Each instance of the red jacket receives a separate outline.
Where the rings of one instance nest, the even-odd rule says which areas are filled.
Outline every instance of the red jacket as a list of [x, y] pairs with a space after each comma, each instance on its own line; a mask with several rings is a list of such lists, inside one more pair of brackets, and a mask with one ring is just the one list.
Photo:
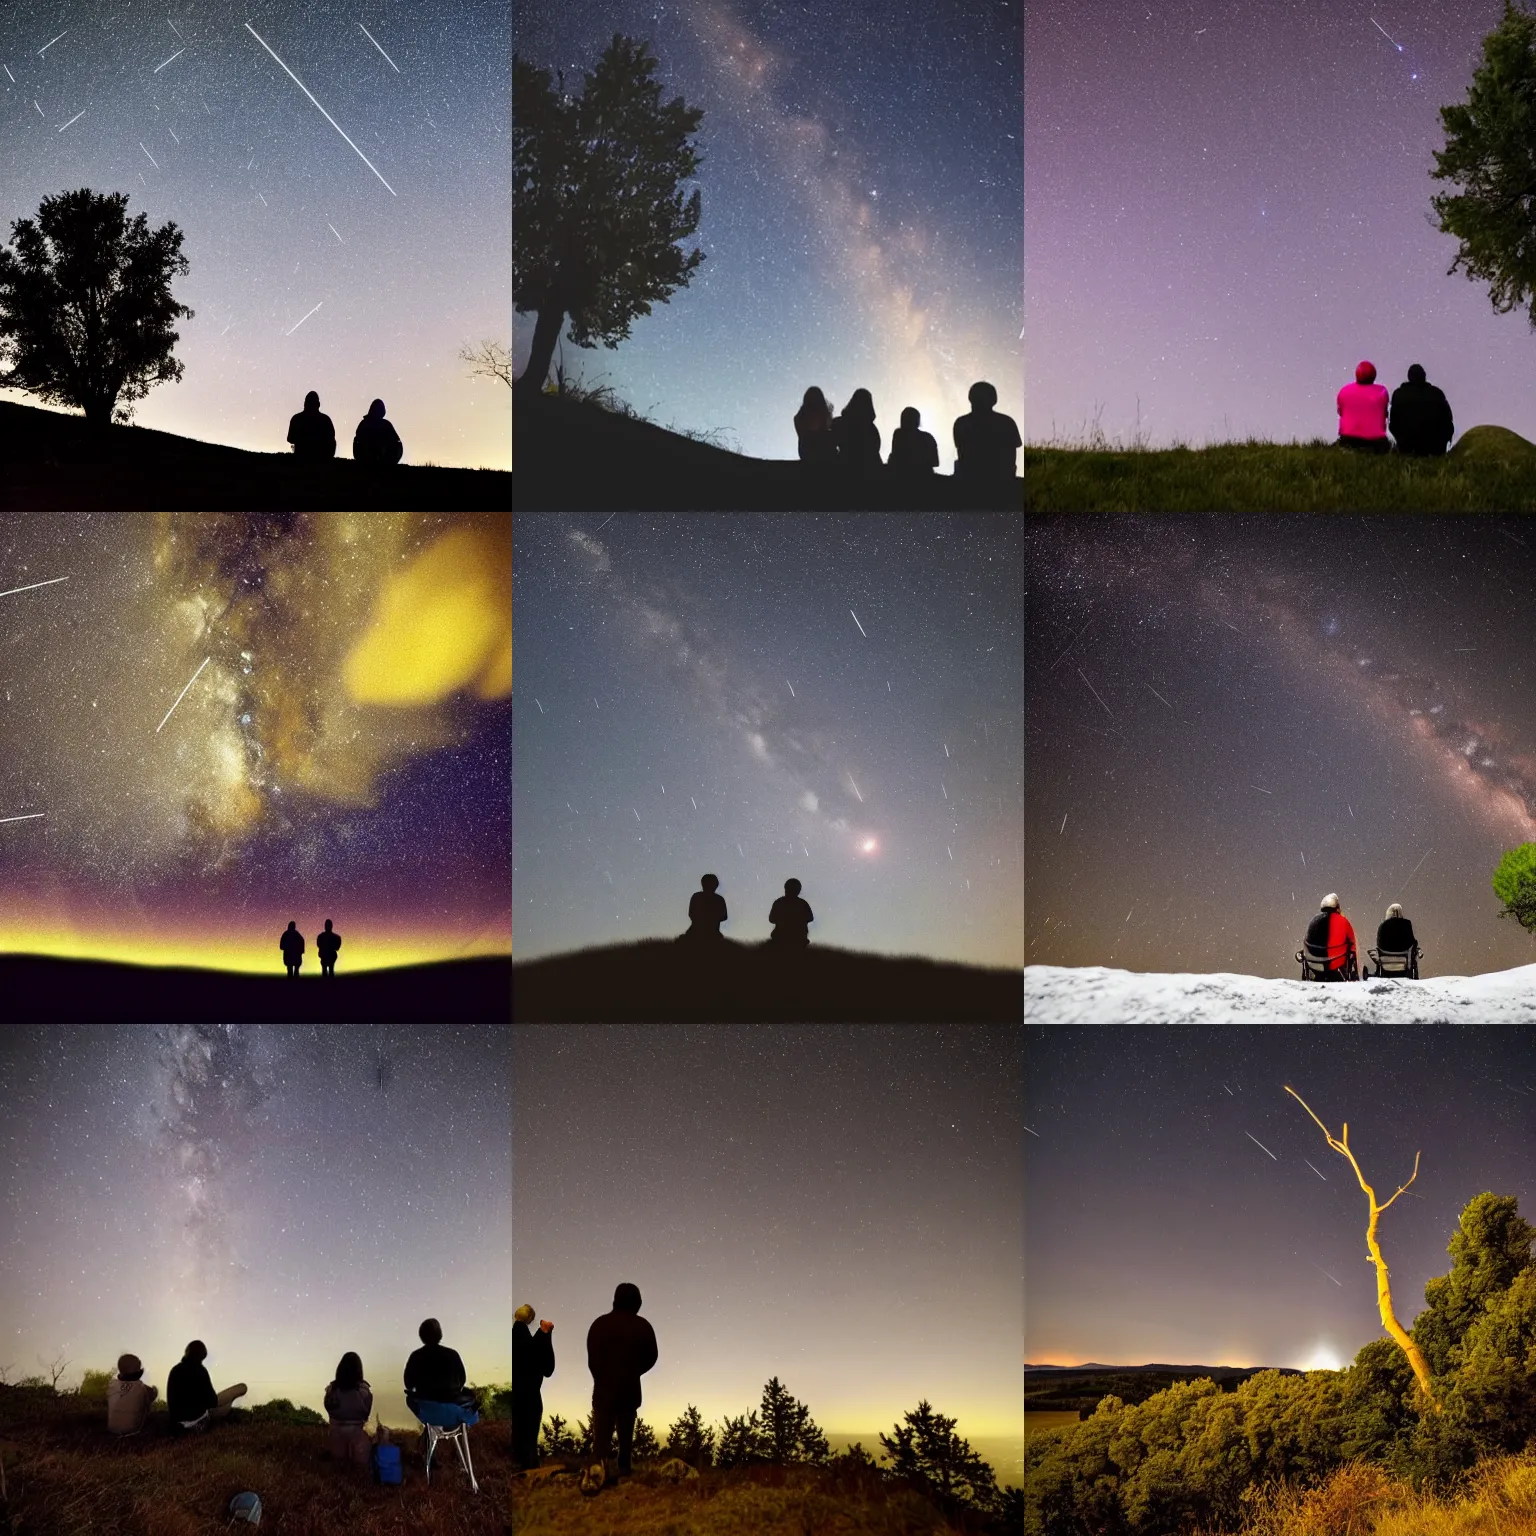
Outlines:
[[1357, 956], [1356, 938], [1352, 925], [1340, 911], [1330, 909], [1319, 912], [1309, 923], [1306, 938], [1307, 945], [1316, 952], [1326, 949], [1328, 965], [1332, 969], [1344, 969], [1347, 965], [1349, 958]]

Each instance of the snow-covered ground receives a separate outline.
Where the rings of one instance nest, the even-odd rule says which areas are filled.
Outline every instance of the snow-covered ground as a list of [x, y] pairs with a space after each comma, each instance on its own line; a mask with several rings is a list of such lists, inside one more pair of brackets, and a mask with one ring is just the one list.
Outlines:
[[1473, 977], [1438, 977], [1417, 982], [1376, 980], [1352, 983], [1323, 983], [1264, 978], [1230, 973], [1137, 973], [1103, 967], [1069, 968], [1034, 964], [1025, 968], [1025, 1022], [1030, 1023], [1218, 1023], [1485, 1024], [1536, 1023], [1536, 968], [1535, 964]]

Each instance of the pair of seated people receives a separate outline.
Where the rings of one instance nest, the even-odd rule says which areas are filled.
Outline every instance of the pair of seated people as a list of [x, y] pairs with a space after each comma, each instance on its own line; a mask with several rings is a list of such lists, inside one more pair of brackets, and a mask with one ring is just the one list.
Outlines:
[[[206, 1429], [213, 1421], [227, 1417], [234, 1402], [248, 1391], [244, 1383], [216, 1392], [204, 1364], [209, 1351], [200, 1339], [188, 1343], [181, 1361], [172, 1368], [168, 1381], [166, 1403], [173, 1432], [194, 1432]], [[127, 1352], [118, 1358], [118, 1376], [109, 1383], [107, 1392], [108, 1432], [118, 1437], [140, 1433], [144, 1428], [159, 1389], [143, 1383], [144, 1366], [137, 1356]]]
[[1362, 452], [1384, 454], [1390, 452], [1389, 428], [1399, 453], [1414, 456], [1443, 456], [1454, 434], [1454, 421], [1447, 398], [1439, 388], [1428, 382], [1423, 365], [1411, 364], [1406, 381], [1389, 396], [1386, 387], [1376, 382], [1377, 373], [1373, 363], [1363, 359], [1357, 366], [1355, 382], [1340, 389], [1336, 402], [1339, 425], [1338, 445]]

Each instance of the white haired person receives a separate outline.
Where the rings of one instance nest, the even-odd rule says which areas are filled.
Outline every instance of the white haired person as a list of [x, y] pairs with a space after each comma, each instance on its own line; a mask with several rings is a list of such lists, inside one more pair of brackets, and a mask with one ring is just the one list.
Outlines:
[[1341, 910], [1339, 898], [1336, 893], [1329, 893], [1322, 898], [1319, 911], [1310, 921], [1306, 934], [1306, 946], [1314, 956], [1326, 956], [1326, 971], [1323, 980], [1342, 980], [1355, 971], [1357, 962], [1356, 938], [1352, 925]]
[[513, 1444], [514, 1458], [519, 1467], [525, 1470], [539, 1466], [538, 1441], [542, 1417], [542, 1386], [544, 1379], [552, 1375], [555, 1367], [551, 1336], [553, 1323], [541, 1319], [537, 1333], [529, 1329], [536, 1315], [532, 1305], [524, 1304], [516, 1310], [513, 1334]]
[[1379, 955], [1389, 952], [1410, 954], [1410, 962], [1416, 962], [1418, 946], [1411, 920], [1405, 917], [1402, 906], [1396, 902], [1386, 908], [1386, 916], [1377, 929], [1377, 951]]

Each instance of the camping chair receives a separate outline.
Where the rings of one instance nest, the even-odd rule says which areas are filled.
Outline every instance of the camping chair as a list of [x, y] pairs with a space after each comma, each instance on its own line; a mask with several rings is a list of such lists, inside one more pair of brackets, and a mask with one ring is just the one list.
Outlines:
[[1356, 958], [1352, 951], [1345, 965], [1337, 967], [1330, 966], [1327, 951], [1316, 949], [1304, 943], [1303, 947], [1296, 952], [1296, 959], [1302, 967], [1300, 980], [1307, 981], [1345, 980], [1354, 981], [1359, 979]]
[[[1419, 979], [1418, 961], [1423, 952], [1416, 946], [1408, 951], [1400, 951], [1370, 949], [1368, 953], [1375, 964], [1375, 974], [1377, 978], [1390, 978]], [[1367, 977], [1371, 974], [1367, 966]]]
[[472, 1492], [478, 1494], [478, 1486], [473, 1469], [467, 1432], [468, 1427], [479, 1422], [478, 1412], [455, 1405], [416, 1399], [407, 1403], [421, 1424], [426, 1440], [425, 1458], [427, 1483], [430, 1487], [430, 1470], [433, 1456], [439, 1440], [451, 1440], [456, 1445], [461, 1463], [469, 1479]]

